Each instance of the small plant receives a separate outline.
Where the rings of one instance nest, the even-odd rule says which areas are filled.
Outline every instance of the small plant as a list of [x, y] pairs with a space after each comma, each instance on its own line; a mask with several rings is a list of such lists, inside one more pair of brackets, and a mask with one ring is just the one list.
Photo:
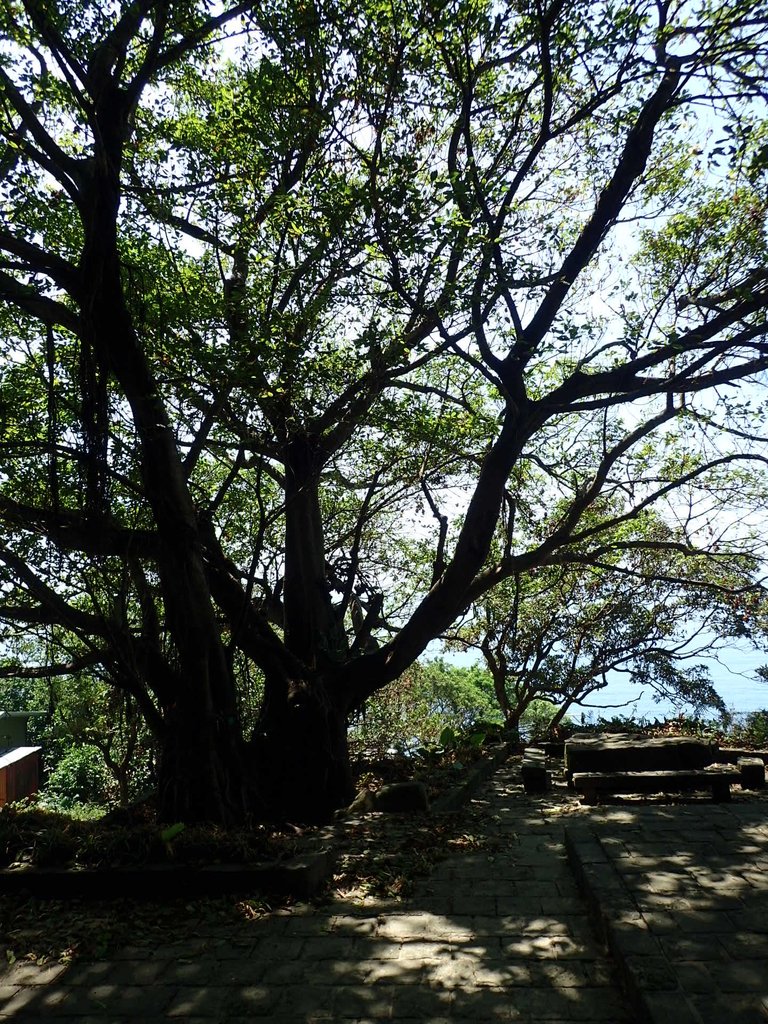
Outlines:
[[[437, 744], [418, 747], [414, 754], [423, 762], [430, 765], [438, 765], [448, 761], [460, 766], [463, 761], [470, 761], [475, 759], [488, 739], [489, 733], [485, 727], [485, 723], [478, 723], [463, 729], [456, 729], [451, 726], [444, 727], [439, 736]], [[494, 733], [500, 731], [496, 725], [491, 727]]]
[[35, 842], [31, 858], [38, 867], [61, 867], [69, 865], [75, 858], [78, 846], [76, 837], [65, 827], [49, 827], [39, 833]]
[[186, 825], [182, 822], [177, 822], [166, 827], [159, 832], [159, 837], [164, 846], [167, 855], [171, 858], [174, 856], [173, 841], [185, 831]]

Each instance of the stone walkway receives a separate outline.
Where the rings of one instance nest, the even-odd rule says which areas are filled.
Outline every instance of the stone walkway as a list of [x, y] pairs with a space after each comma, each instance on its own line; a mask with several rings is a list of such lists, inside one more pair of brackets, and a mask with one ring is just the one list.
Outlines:
[[565, 854], [559, 801], [526, 799], [513, 768], [504, 766], [495, 774], [473, 805], [481, 811], [488, 847], [458, 854], [441, 863], [407, 904], [363, 899], [338, 900], [322, 908], [298, 907], [289, 912], [192, 934], [181, 920], [178, 936], [159, 949], [129, 948], [108, 960], [64, 966], [15, 965], [0, 978], [0, 1020], [29, 1024], [57, 1017], [74, 1018], [81, 1024], [144, 1024], [172, 1020], [194, 1024], [235, 1023], [262, 1017], [278, 1024], [308, 1024], [321, 1021], [416, 1021], [438, 1024], [443, 1021], [602, 1022], [621, 1024], [634, 1020], [619, 989], [613, 968], [594, 936]]
[[624, 974], [625, 983], [641, 1010], [640, 1018], [659, 1024], [755, 1024], [768, 1020], [768, 801], [765, 794], [747, 796], [734, 787], [734, 801], [726, 805], [707, 802], [668, 805], [624, 803], [592, 809], [567, 828], [570, 856], [591, 900], [593, 913]]
[[768, 1018], [768, 796], [736, 795], [731, 804], [630, 802], [584, 809], [560, 787], [545, 797], [526, 797], [513, 763], [500, 768], [475, 801], [466, 828], [483, 829], [482, 843], [439, 864], [406, 903], [350, 896], [319, 908], [302, 906], [250, 921], [218, 925], [182, 919], [164, 946], [128, 948], [107, 960], [63, 966], [15, 965], [0, 976], [0, 1019], [25, 1024], [61, 1017], [87, 1024], [182, 1021], [191, 1024], [233, 1024], [267, 1017], [276, 1024], [346, 1021], [497, 1022], [608, 1022], [618, 1024], [764, 1024]]

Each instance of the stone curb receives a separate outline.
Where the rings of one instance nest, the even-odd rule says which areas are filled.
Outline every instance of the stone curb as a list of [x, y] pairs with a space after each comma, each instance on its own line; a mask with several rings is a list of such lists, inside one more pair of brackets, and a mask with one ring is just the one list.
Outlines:
[[509, 740], [499, 744], [499, 749], [474, 767], [461, 785], [445, 793], [431, 804], [430, 813], [437, 814], [452, 813], [458, 810], [468, 802], [480, 787], [511, 754], [512, 744]]
[[[23, 893], [43, 899], [114, 899], [126, 897], [152, 901], [213, 897], [241, 892], [258, 891], [307, 899], [316, 894], [333, 873], [346, 825], [359, 819], [352, 818], [322, 828], [312, 842], [310, 849], [287, 861], [253, 865], [209, 865], [203, 866], [151, 865], [146, 867], [102, 869], [33, 868], [0, 870], [0, 895]], [[471, 770], [463, 783], [436, 800], [428, 813], [439, 814], [456, 812], [471, 798], [481, 785], [510, 755], [511, 743], [503, 742], [496, 751]]]
[[0, 895], [24, 893], [43, 899], [113, 899], [127, 897], [132, 899], [161, 901], [167, 899], [212, 897], [241, 892], [258, 891], [307, 898], [316, 893], [334, 870], [335, 858], [330, 850], [324, 849], [302, 854], [285, 861], [254, 865], [208, 865], [202, 866], [150, 865], [145, 867], [101, 869], [46, 869], [38, 868], [0, 870]]
[[[427, 815], [453, 813], [459, 810], [468, 802], [481, 786], [511, 754], [513, 746], [512, 741], [503, 741], [493, 753], [471, 767], [462, 783], [443, 794], [433, 801], [426, 812], [399, 812], [408, 815], [422, 813]], [[334, 841], [343, 836], [343, 826], [370, 819], [376, 815], [389, 815], [393, 812], [385, 812], [373, 810], [351, 815], [321, 829], [317, 842]]]
[[632, 1001], [643, 1010], [640, 1019], [649, 1024], [701, 1024], [701, 1018], [684, 994], [674, 971], [615, 867], [597, 837], [588, 825], [566, 825], [564, 838], [567, 857], [578, 884], [587, 901], [590, 918], [597, 934], [606, 945], [618, 965], [623, 987]]
[[[456, 813], [466, 804], [482, 785], [510, 756], [514, 744], [510, 741], [504, 741], [492, 754], [473, 767], [462, 784], [450, 790], [434, 801], [426, 812], [419, 812], [426, 819], [433, 815]], [[379, 811], [369, 811], [347, 817], [326, 826], [319, 830], [312, 840], [312, 850], [330, 853], [334, 863], [343, 848], [346, 828], [355, 827], [366, 821], [370, 822], [395, 817], [410, 817], [414, 814], [395, 814]]]

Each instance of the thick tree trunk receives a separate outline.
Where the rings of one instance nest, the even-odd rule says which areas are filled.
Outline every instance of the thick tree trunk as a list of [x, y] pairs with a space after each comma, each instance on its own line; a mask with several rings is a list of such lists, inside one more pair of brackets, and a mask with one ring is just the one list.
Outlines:
[[284, 610], [285, 643], [289, 651], [314, 671], [339, 663], [348, 654], [345, 634], [332, 603], [326, 573], [324, 532], [319, 494], [321, 457], [307, 438], [299, 436], [286, 446], [285, 461], [285, 545]]
[[[85, 291], [81, 306], [81, 340], [88, 367], [92, 362], [102, 369], [100, 378], [85, 382], [85, 398], [93, 389], [106, 388], [109, 372], [129, 404], [138, 438], [145, 499], [151, 509], [160, 544], [157, 565], [168, 628], [174, 646], [175, 670], [164, 697], [160, 773], [160, 815], [164, 820], [209, 821], [230, 824], [244, 821], [247, 811], [236, 690], [214, 611], [204, 564], [204, 546], [196, 511], [162, 393], [135, 327], [123, 289], [117, 229], [123, 140], [129, 136], [127, 99], [116, 87], [104, 85], [96, 110], [100, 131], [88, 196], [83, 197], [84, 244], [80, 266]], [[106, 493], [95, 497], [107, 502]]]
[[337, 610], [333, 606], [326, 574], [324, 536], [319, 494], [322, 455], [310, 439], [299, 435], [286, 446], [285, 574], [283, 599], [285, 644], [295, 662], [295, 669], [267, 674], [265, 701], [253, 745], [257, 773], [265, 788], [267, 813], [276, 818], [298, 822], [324, 822], [330, 820], [333, 811], [349, 803], [353, 797], [347, 740], [348, 686], [342, 666], [348, 656], [347, 638]]
[[510, 708], [505, 715], [505, 731], [507, 735], [513, 742], [520, 742], [520, 722], [524, 709], [522, 708]]
[[322, 680], [310, 680], [275, 688], [283, 694], [267, 701], [253, 744], [255, 763], [267, 797], [266, 811], [272, 817], [295, 822], [325, 822], [330, 820], [334, 811], [350, 803], [354, 795], [347, 738], [347, 713], [345, 705]]
[[250, 808], [247, 798], [242, 746], [229, 723], [212, 713], [202, 716], [196, 702], [186, 700], [170, 710], [164, 738], [160, 746], [158, 789], [158, 815], [162, 822], [211, 822], [227, 826], [241, 825], [246, 822]]

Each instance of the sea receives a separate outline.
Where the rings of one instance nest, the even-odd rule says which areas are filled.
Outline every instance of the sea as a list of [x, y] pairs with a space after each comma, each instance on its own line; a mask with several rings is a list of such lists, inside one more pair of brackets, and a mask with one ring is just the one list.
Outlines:
[[[760, 650], [751, 645], [744, 644], [720, 647], [717, 658], [699, 658], [696, 663], [707, 666], [712, 684], [723, 700], [728, 712], [736, 718], [742, 718], [751, 712], [768, 709], [768, 681], [763, 680], [756, 674], [759, 666], [768, 666], [768, 650]], [[625, 675], [610, 674], [608, 685], [593, 695], [581, 706], [573, 706], [568, 715], [578, 723], [584, 715], [585, 722], [599, 718], [619, 717], [639, 721], [662, 721], [683, 714], [692, 714], [696, 709], [686, 703], [659, 699], [657, 693], [650, 687], [630, 683]], [[477, 663], [477, 656], [469, 654], [450, 654], [447, 659], [459, 664]], [[717, 711], [698, 711], [700, 718], [718, 718]]]
[[[768, 709], [768, 683], [757, 675], [757, 668], [768, 664], [768, 652], [745, 646], [734, 646], [721, 649], [717, 659], [700, 658], [699, 663], [707, 667], [714, 687], [723, 700], [728, 711], [736, 717], [742, 717], [751, 712]], [[579, 721], [582, 711], [587, 719], [597, 717], [627, 717], [638, 721], [644, 719], [650, 721], [667, 719], [683, 713], [691, 713], [694, 709], [685, 703], [660, 700], [651, 687], [632, 684], [624, 676], [613, 676], [606, 687], [594, 695], [583, 708], [574, 708], [571, 717]], [[717, 717], [717, 712], [704, 712], [701, 717]]]

